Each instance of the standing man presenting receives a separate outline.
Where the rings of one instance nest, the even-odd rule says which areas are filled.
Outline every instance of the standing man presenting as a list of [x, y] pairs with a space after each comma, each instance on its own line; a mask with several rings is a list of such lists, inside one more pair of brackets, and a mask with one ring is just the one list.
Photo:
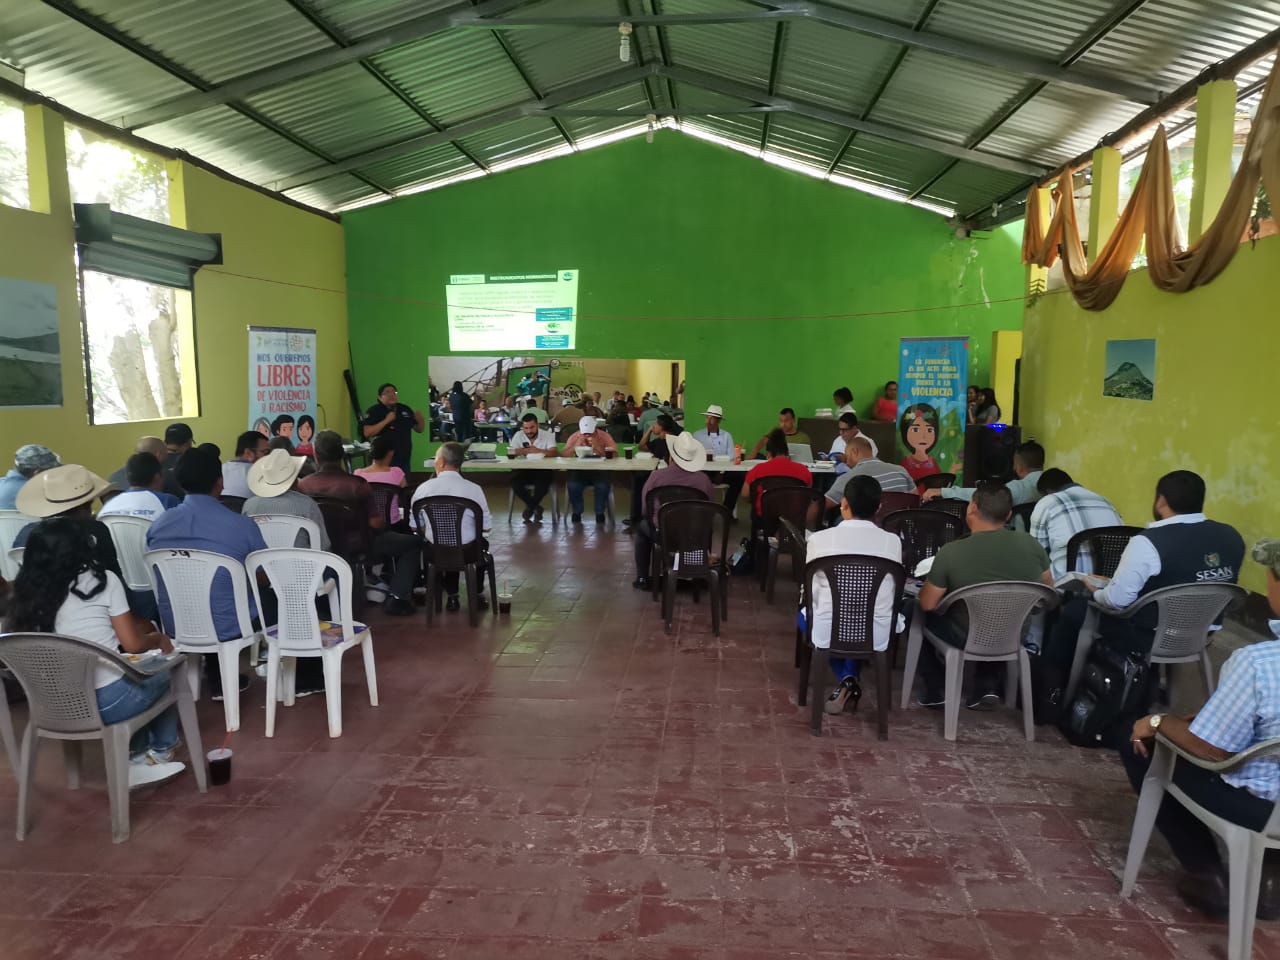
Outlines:
[[398, 392], [395, 384], [383, 383], [378, 390], [378, 403], [368, 409], [362, 427], [363, 436], [367, 439], [385, 433], [393, 439], [395, 452], [390, 463], [400, 468], [406, 475], [411, 472], [412, 432], [423, 433], [425, 428], [425, 419], [423, 413], [398, 402]]

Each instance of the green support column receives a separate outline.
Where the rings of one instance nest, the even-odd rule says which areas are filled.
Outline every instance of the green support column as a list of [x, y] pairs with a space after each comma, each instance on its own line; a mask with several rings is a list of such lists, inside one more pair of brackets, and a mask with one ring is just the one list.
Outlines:
[[1195, 243], [1217, 214], [1228, 190], [1232, 175], [1232, 151], [1237, 91], [1234, 80], [1216, 80], [1200, 87], [1197, 94], [1195, 143], [1193, 157], [1193, 188], [1189, 218], [1188, 243]]
[[1121, 153], [1113, 147], [1099, 147], [1093, 155], [1087, 255], [1090, 262], [1094, 262], [1111, 235], [1119, 217], [1119, 200]]

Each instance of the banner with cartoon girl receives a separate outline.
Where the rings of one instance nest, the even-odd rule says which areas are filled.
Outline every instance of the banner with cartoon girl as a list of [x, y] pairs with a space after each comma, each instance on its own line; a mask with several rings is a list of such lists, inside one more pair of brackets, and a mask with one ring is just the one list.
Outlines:
[[250, 326], [249, 331], [249, 427], [269, 437], [286, 436], [294, 445], [297, 452], [309, 453], [311, 441], [316, 431], [316, 330], [307, 329]]
[[916, 481], [936, 473], [960, 473], [963, 452], [968, 362], [968, 337], [963, 337], [901, 338], [898, 405], [899, 455], [901, 464]]

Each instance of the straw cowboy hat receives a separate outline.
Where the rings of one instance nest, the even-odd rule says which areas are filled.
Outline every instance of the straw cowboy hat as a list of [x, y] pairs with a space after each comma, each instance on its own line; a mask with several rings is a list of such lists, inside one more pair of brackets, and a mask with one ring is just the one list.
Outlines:
[[80, 465], [67, 464], [42, 471], [27, 481], [19, 490], [16, 500], [16, 507], [22, 513], [32, 517], [43, 518], [55, 516], [91, 502], [112, 484]]
[[251, 492], [259, 497], [270, 498], [278, 496], [291, 489], [306, 461], [305, 457], [293, 456], [283, 449], [276, 449], [252, 464], [247, 477], [247, 484]]
[[689, 472], [697, 472], [707, 459], [706, 451], [702, 444], [691, 433], [686, 431], [674, 437], [668, 437], [667, 442], [671, 463]]
[[721, 406], [717, 404], [710, 404], [703, 414], [705, 416], [711, 416], [723, 421], [724, 415], [723, 410]]

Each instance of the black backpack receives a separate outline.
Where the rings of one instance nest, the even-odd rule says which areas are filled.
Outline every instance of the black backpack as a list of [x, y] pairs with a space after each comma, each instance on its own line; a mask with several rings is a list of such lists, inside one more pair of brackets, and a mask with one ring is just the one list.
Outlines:
[[1091, 649], [1073, 699], [1066, 707], [1059, 720], [1060, 729], [1069, 741], [1078, 746], [1115, 748], [1127, 735], [1133, 722], [1145, 713], [1149, 700], [1151, 671], [1144, 659], [1136, 654], [1116, 651], [1099, 642]]

